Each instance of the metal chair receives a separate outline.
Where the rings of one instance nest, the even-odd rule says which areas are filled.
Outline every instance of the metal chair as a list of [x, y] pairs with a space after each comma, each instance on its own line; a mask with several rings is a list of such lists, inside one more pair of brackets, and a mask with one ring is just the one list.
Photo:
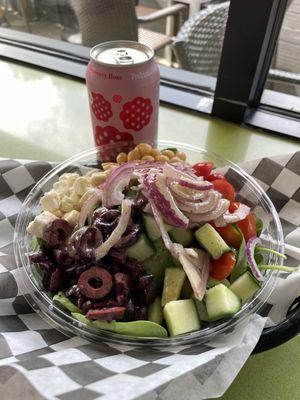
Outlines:
[[[180, 68], [191, 71], [200, 73], [211, 76], [217, 76], [221, 54], [229, 7], [229, 1], [222, 4], [214, 6], [209, 6], [205, 9], [197, 13], [182, 26], [172, 45], [174, 51]], [[273, 67], [269, 72], [269, 80], [280, 82], [286, 82], [294, 84], [300, 84], [300, 74], [280, 70]]]
[[82, 0], [72, 0], [71, 2], [78, 20], [81, 33], [69, 38], [69, 41], [80, 43], [86, 46], [91, 47], [98, 43], [105, 41], [122, 39], [127, 40], [138, 40], [142, 43], [150, 45], [156, 51], [166, 46], [172, 42], [173, 37], [146, 29], [139, 26], [140, 24], [144, 24], [168, 17], [174, 17], [186, 10], [186, 6], [179, 4], [159, 10], [147, 15], [136, 17], [135, 5], [132, 0], [87, 0], [83, 2]]

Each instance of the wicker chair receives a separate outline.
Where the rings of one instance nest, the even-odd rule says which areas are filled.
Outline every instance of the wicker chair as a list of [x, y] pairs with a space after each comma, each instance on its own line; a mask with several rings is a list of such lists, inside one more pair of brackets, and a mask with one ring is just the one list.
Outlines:
[[186, 10], [185, 6], [181, 4], [174, 5], [161, 10], [156, 11], [151, 14], [141, 16], [137, 19], [134, 1], [130, 0], [72, 0], [71, 3], [77, 17], [80, 29], [80, 34], [72, 35], [74, 37], [69, 37], [69, 41], [90, 47], [101, 42], [120, 39], [127, 40], [138, 40], [142, 43], [150, 45], [155, 51], [160, 49], [171, 43], [174, 38], [163, 34], [139, 27], [139, 23], [146, 23], [155, 21], [170, 16], [175, 16]]
[[[182, 26], [172, 46], [179, 64], [180, 68], [191, 71], [200, 73], [211, 76], [217, 76], [222, 49], [224, 34], [227, 20], [229, 5], [230, 2], [226, 2], [219, 5], [211, 6], [197, 13]], [[294, 84], [300, 84], [300, 74], [292, 73], [274, 68], [271, 68], [269, 72], [269, 80], [280, 82], [286, 82]]]

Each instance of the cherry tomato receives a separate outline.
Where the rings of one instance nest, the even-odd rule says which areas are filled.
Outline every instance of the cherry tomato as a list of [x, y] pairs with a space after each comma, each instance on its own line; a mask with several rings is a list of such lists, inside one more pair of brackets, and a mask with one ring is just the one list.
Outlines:
[[247, 217], [245, 219], [238, 222], [237, 223], [238, 228], [240, 229], [244, 236], [246, 243], [251, 237], [256, 236], [256, 222], [254, 217], [252, 213], [249, 213]]
[[231, 204], [233, 201], [234, 203], [235, 195], [235, 191], [232, 185], [225, 179], [218, 179], [212, 182], [215, 190], [219, 191], [222, 195], [222, 197], [229, 200]]
[[216, 230], [228, 245], [235, 248], [235, 249], [239, 249], [240, 246], [242, 241], [242, 236], [240, 232], [230, 224], [224, 227], [215, 227]]
[[210, 276], [215, 279], [220, 280], [226, 279], [231, 273], [236, 263], [236, 257], [234, 252], [227, 252], [229, 253], [225, 253], [222, 257], [217, 260], [212, 260], [211, 263], [211, 267]]
[[[251, 238], [251, 237], [256, 236], [257, 227], [256, 225], [256, 221], [252, 213], [250, 212], [246, 218], [238, 222], [237, 223], [238, 228], [240, 229], [244, 237], [246, 242]], [[231, 213], [235, 211], [239, 207], [240, 203], [238, 202], [234, 202], [230, 205], [229, 210]]]
[[208, 176], [209, 176], [214, 166], [214, 164], [210, 162], [199, 162], [194, 165], [193, 168], [194, 169], [197, 176], [203, 176], [205, 180]]
[[226, 180], [226, 178], [222, 175], [218, 173], [213, 173], [211, 174], [205, 179], [211, 182], [215, 181], [216, 180]]

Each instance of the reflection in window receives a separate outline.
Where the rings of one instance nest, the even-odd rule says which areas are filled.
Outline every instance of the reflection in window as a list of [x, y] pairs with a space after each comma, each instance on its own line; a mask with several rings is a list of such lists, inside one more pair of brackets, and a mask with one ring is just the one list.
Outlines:
[[269, 89], [293, 95], [300, 96], [300, 0], [290, 0], [288, 4], [274, 54], [267, 82], [266, 88]]
[[197, 73], [214, 77], [217, 75], [227, 17], [229, 2], [218, 0], [0, 0], [0, 26], [14, 30], [32, 33], [41, 37], [48, 37], [69, 43], [91, 47], [103, 41], [123, 39], [136, 40], [149, 45], [154, 49], [157, 60], [160, 64]]

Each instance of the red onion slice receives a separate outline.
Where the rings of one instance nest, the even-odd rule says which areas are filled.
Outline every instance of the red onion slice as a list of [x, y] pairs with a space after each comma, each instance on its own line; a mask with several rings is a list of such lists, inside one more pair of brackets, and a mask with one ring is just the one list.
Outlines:
[[[178, 168], [178, 166], [173, 165], [166, 163], [163, 166], [163, 173], [165, 177], [170, 178], [173, 180], [177, 180], [176, 181], [183, 178], [186, 179], [192, 180], [194, 178], [188, 172], [183, 169]], [[195, 179], [197, 178], [196, 176]]]
[[197, 180], [197, 181], [190, 179], [187, 178], [183, 179], [182, 178], [178, 180], [179, 185], [180, 185], [187, 188], [198, 190], [209, 190], [213, 188], [213, 184], [211, 183], [210, 182]]
[[84, 226], [87, 216], [90, 211], [102, 198], [103, 193], [101, 190], [97, 189], [95, 189], [95, 191], [84, 203], [81, 208], [78, 223], [78, 228], [80, 228]]
[[188, 219], [180, 210], [177, 206], [175, 201], [169, 189], [166, 184], [166, 177], [161, 174], [154, 174], [146, 177], [143, 182], [146, 189], [148, 193], [148, 197], [153, 201], [155, 205], [162, 213], [167, 221], [171, 224], [178, 227], [187, 228], [189, 223]]
[[254, 257], [254, 251], [257, 244], [261, 243], [261, 239], [257, 237], [254, 236], [248, 240], [246, 247], [246, 254], [249, 266], [254, 276], [257, 280], [261, 281], [265, 280], [261, 272], [258, 267]]
[[129, 183], [133, 173], [135, 166], [135, 162], [128, 162], [113, 170], [109, 175], [105, 182], [102, 186], [103, 192], [103, 203], [102, 201], [104, 207], [112, 207], [110, 206], [120, 205], [124, 197], [123, 191]]
[[220, 199], [218, 203], [218, 204], [214, 210], [210, 212], [205, 214], [201, 214], [185, 213], [189, 219], [191, 224], [195, 223], [199, 223], [212, 221], [218, 218], [222, 215], [228, 210], [230, 203], [227, 199]]
[[195, 298], [199, 300], [203, 299], [206, 289], [207, 282], [209, 275], [210, 267], [209, 258], [207, 253], [198, 249], [194, 249], [197, 255], [196, 258], [190, 255], [186, 250], [190, 249], [184, 249], [181, 245], [175, 244], [173, 245], [182, 247], [178, 249], [179, 259], [188, 278], [194, 292]]
[[173, 181], [168, 183], [168, 185], [174, 197], [180, 201], [184, 201], [187, 200], [191, 202], [195, 202], [207, 197], [208, 193], [207, 191], [199, 191], [181, 186], [175, 181]]
[[214, 191], [210, 191], [205, 200], [197, 203], [193, 202], [184, 201], [180, 202], [178, 200], [177, 204], [180, 209], [180, 210], [188, 212], [194, 214], [204, 214], [212, 211], [216, 209], [220, 200], [221, 195], [218, 192]]
[[113, 246], [117, 244], [126, 230], [131, 216], [132, 201], [128, 199], [122, 200], [121, 215], [118, 224], [112, 232], [106, 241], [99, 246], [99, 247], [95, 249], [95, 256], [96, 260], [103, 258], [109, 251]]
[[242, 220], [246, 218], [250, 212], [250, 208], [244, 204], [241, 203], [238, 208], [237, 210], [236, 210], [232, 213], [226, 213], [216, 221], [215, 222], [216, 226], [219, 227], [225, 226], [228, 224], [234, 223]]

